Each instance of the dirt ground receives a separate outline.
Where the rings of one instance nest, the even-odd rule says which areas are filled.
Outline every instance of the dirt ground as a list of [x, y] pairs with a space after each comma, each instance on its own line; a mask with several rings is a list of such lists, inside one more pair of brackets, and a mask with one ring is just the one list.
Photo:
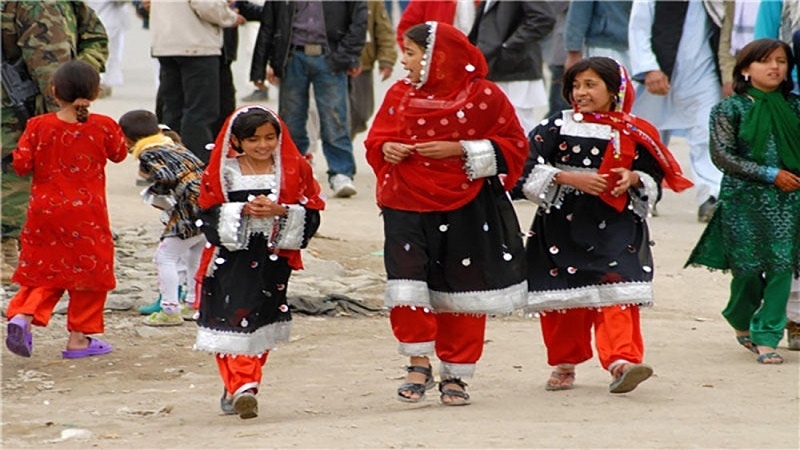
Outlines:
[[[549, 393], [542, 388], [549, 372], [537, 318], [515, 315], [489, 319], [484, 355], [468, 388], [474, 401], [469, 407], [450, 408], [439, 405], [437, 392], [431, 392], [423, 403], [411, 405], [394, 400], [406, 361], [399, 356], [386, 317], [319, 317], [295, 315], [292, 341], [270, 354], [259, 399], [260, 417], [248, 421], [218, 413], [221, 384], [212, 356], [192, 350], [195, 332], [194, 324], [160, 329], [145, 327], [135, 310], [108, 312], [104, 337], [117, 348], [109, 355], [79, 360], [60, 359], [66, 336], [64, 316], [56, 315], [48, 328], [36, 328], [34, 356], [25, 360], [2, 350], [2, 448], [102, 449], [189, 448], [377, 448], [800, 448], [799, 353], [779, 348], [787, 362], [781, 366], [757, 365], [754, 355], [741, 348], [719, 313], [726, 301], [729, 276], [700, 269], [682, 269], [683, 263], [704, 227], [696, 222], [693, 192], [676, 195], [668, 192], [660, 206], [660, 216], [651, 220], [656, 266], [656, 305], [642, 312], [647, 362], [655, 368], [655, 376], [627, 395], [610, 395], [607, 389], [610, 378], [594, 359], [579, 366], [575, 390]], [[383, 274], [381, 221], [373, 197], [374, 182], [357, 141], [359, 194], [353, 199], [329, 199], [319, 236], [308, 248], [319, 259], [339, 261], [347, 270], [366, 270]], [[92, 108], [115, 117], [130, 109], [152, 107], [152, 75], [147, 53], [148, 36], [134, 26], [128, 35], [130, 61], [126, 62], [126, 84]], [[134, 160], [108, 167], [108, 186], [112, 226], [119, 229], [156, 220], [156, 213], [139, 202]], [[527, 228], [534, 210], [531, 204], [517, 203], [521, 223]], [[247, 58], [236, 64], [237, 78], [246, 77]], [[679, 142], [673, 147], [682, 160], [686, 160], [686, 147]], [[119, 282], [123, 285], [137, 274], [128, 272]], [[324, 179], [324, 162], [317, 162], [320, 179]], [[156, 244], [156, 233], [139, 237]], [[249, 86], [240, 83], [240, 96], [250, 92]], [[380, 305], [380, 295], [365, 300]]]

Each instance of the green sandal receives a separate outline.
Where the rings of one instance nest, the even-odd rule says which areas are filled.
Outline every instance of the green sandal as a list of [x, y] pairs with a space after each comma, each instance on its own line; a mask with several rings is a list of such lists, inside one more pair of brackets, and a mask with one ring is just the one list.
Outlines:
[[[440, 400], [443, 405], [450, 406], [455, 406], [468, 405], [470, 402], [470, 396], [466, 391], [467, 383], [463, 382], [460, 378], [449, 378], [439, 382], [439, 390], [441, 393]], [[454, 384], [460, 386], [462, 390], [450, 389], [445, 388], [445, 385]], [[455, 398], [447, 402], [444, 400], [445, 396]]]
[[[757, 360], [759, 363], [768, 365], [773, 364], [782, 364], [784, 361], [783, 357], [779, 354], [775, 352], [769, 352], [764, 354], [760, 354]], [[771, 362], [766, 361], [774, 359], [778, 361]]]
[[[397, 390], [397, 399], [402, 402], [415, 403], [422, 401], [425, 396], [426, 390], [431, 389], [435, 386], [435, 381], [432, 372], [432, 367], [412, 366], [407, 366], [405, 370], [409, 373], [415, 372], [423, 374], [426, 376], [424, 384], [407, 382], [400, 385]], [[407, 391], [410, 392], [419, 396], [420, 397], [415, 398], [402, 394]]]

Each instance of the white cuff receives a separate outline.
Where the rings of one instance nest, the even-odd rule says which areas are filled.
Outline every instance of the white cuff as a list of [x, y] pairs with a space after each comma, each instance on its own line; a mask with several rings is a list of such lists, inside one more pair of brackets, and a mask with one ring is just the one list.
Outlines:
[[285, 217], [280, 217], [276, 222], [278, 229], [277, 235], [275, 239], [275, 248], [287, 250], [298, 250], [302, 248], [305, 229], [305, 221], [306, 209], [299, 205], [283, 205], [287, 208], [287, 213]]
[[247, 233], [246, 218], [242, 216], [242, 211], [246, 203], [240, 202], [235, 203], [226, 203], [221, 205], [219, 214], [218, 233], [221, 245], [231, 251], [240, 250], [246, 248], [249, 237]]
[[489, 177], [497, 175], [497, 163], [494, 148], [490, 140], [474, 140], [470, 141], [462, 140], [460, 142], [465, 154], [465, 169], [467, 176], [470, 181], [480, 178]]

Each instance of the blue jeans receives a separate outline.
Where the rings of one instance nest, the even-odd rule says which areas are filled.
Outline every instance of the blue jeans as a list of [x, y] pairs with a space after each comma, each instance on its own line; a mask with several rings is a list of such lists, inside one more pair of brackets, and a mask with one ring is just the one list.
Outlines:
[[325, 60], [324, 55], [316, 56], [309, 56], [298, 50], [293, 50], [284, 75], [280, 82], [279, 99], [279, 114], [286, 124], [293, 140], [303, 155], [308, 151], [310, 143], [306, 127], [309, 109], [309, 88], [313, 84], [316, 104], [319, 114], [322, 149], [328, 165], [328, 176], [342, 174], [352, 178], [356, 171], [352, 142], [349, 135], [348, 102], [348, 81], [346, 72], [333, 73]]

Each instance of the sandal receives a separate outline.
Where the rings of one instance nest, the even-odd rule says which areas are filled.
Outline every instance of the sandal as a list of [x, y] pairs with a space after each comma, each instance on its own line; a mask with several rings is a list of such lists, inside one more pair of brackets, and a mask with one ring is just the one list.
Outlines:
[[247, 390], [239, 394], [234, 395], [232, 406], [236, 414], [238, 414], [241, 419], [248, 419], [258, 417], [258, 404], [256, 396], [252, 390]]
[[573, 389], [576, 375], [574, 368], [566, 372], [559, 370], [551, 371], [550, 377], [547, 381], [545, 387], [545, 391], [555, 391], [568, 390]]
[[[412, 366], [407, 366], [405, 370], [409, 373], [420, 373], [425, 375], [425, 384], [418, 383], [406, 382], [400, 385], [397, 390], [397, 399], [403, 402], [414, 403], [422, 401], [425, 396], [426, 390], [431, 389], [435, 386], [435, 381], [432, 372], [432, 367]], [[407, 391], [419, 396], [415, 398], [402, 393]]]
[[[762, 364], [781, 364], [785, 361], [782, 356], [776, 352], [767, 352], [769, 353], [760, 354], [756, 361]], [[774, 361], [768, 361], [772, 359]]]
[[752, 341], [749, 335], [745, 335], [741, 336], [735, 336], [738, 343], [750, 351], [756, 354], [759, 353], [756, 345]]
[[621, 372], [618, 370], [613, 371], [618, 374], [613, 382], [609, 386], [609, 393], [626, 393], [632, 391], [641, 383], [653, 375], [653, 369], [649, 366], [645, 364], [636, 364], [624, 363], [617, 366], [623, 368]]
[[21, 316], [15, 316], [8, 321], [7, 328], [6, 347], [14, 354], [24, 357], [31, 357], [33, 345], [32, 338], [32, 334], [30, 330], [30, 325]]
[[[441, 391], [440, 400], [443, 405], [450, 406], [455, 406], [468, 405], [470, 397], [466, 391], [467, 383], [463, 382], [460, 378], [449, 378], [439, 382], [439, 391]], [[450, 389], [445, 388], [446, 385], [450, 385], [453, 384], [460, 386], [462, 390]], [[445, 401], [445, 397], [455, 398], [449, 401]]]

